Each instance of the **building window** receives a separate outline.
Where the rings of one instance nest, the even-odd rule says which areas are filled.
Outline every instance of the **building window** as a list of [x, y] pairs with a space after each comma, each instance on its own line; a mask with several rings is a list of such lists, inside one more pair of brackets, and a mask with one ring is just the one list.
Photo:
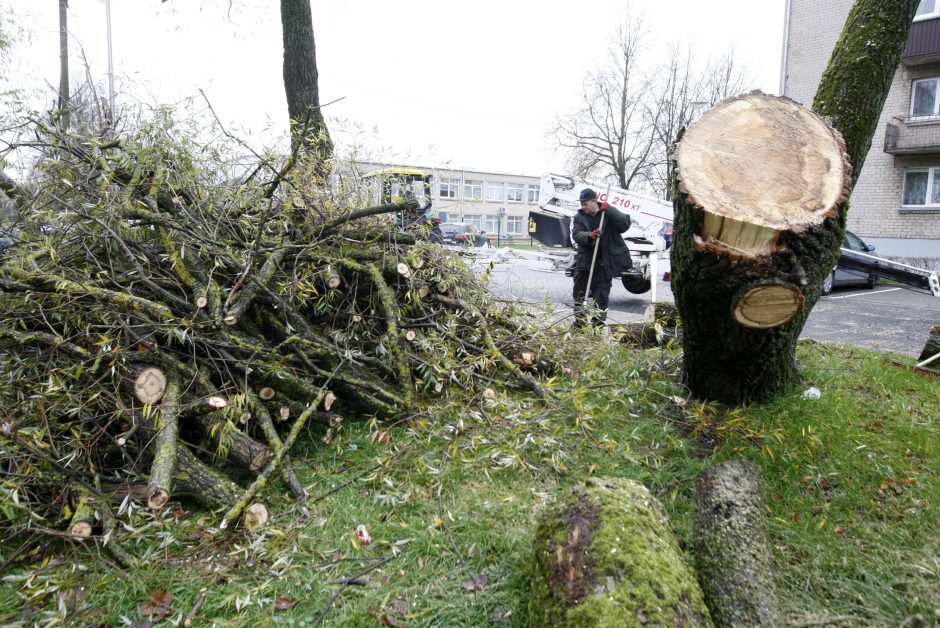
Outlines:
[[466, 180], [464, 183], [464, 192], [463, 196], [465, 200], [482, 200], [482, 195], [483, 185], [482, 181], [476, 180]]
[[501, 228], [500, 223], [501, 217], [498, 215], [494, 216], [486, 216], [486, 231], [491, 234], [500, 233]]
[[516, 202], [521, 203], [523, 200], [524, 186], [520, 183], [507, 183], [507, 202]]
[[520, 216], [507, 216], [507, 233], [514, 236], [523, 234], [524, 217]]
[[501, 202], [503, 199], [503, 185], [501, 182], [497, 183], [490, 182], [486, 184], [486, 200], [489, 201]]
[[482, 227], [482, 216], [477, 214], [468, 214], [464, 216], [464, 223], [471, 226], [475, 227], [479, 231]]
[[912, 85], [911, 108], [911, 117], [937, 116], [940, 111], [940, 101], [937, 100], [940, 95], [940, 79], [936, 78], [919, 80], [914, 81]]
[[910, 169], [905, 172], [902, 206], [940, 206], [940, 168], [931, 168], [929, 169]]
[[455, 199], [458, 197], [459, 183], [459, 179], [451, 178], [441, 178], [440, 181], [439, 194], [440, 198]]
[[921, 0], [916, 12], [914, 19], [914, 21], [929, 19], [940, 17], [940, 0]]
[[528, 185], [527, 192], [527, 202], [531, 204], [538, 204], [539, 185]]

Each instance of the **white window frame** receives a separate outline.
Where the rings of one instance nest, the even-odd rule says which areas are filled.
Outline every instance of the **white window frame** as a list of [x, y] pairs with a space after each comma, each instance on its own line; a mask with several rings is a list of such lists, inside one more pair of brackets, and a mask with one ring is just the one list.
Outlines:
[[525, 220], [523, 216], [507, 216], [507, 234], [514, 236], [524, 235]]
[[463, 188], [464, 192], [463, 197], [466, 200], [482, 200], [483, 196], [483, 180], [465, 180]]
[[495, 234], [500, 232], [501, 228], [500, 221], [502, 216], [498, 214], [496, 215], [486, 215], [484, 218], [486, 227], [485, 231], [489, 234]]
[[933, 8], [928, 12], [922, 13], [924, 14], [916, 14], [913, 21], [919, 21], [933, 19], [940, 17], [940, 0], [921, 0], [921, 2], [917, 9], [918, 13], [921, 11], [921, 6], [922, 6], [929, 2], [933, 2]]
[[465, 214], [463, 218], [463, 222], [468, 225], [473, 226], [479, 232], [482, 228], [482, 222], [483, 218], [481, 214]]
[[449, 199], [457, 199], [459, 194], [460, 182], [459, 178], [441, 177], [439, 184], [439, 197]]
[[486, 201], [491, 202], [503, 202], [504, 183], [500, 182], [487, 182], [485, 186], [486, 190]]
[[506, 194], [507, 202], [512, 203], [522, 203], [524, 198], [525, 190], [524, 184], [520, 183], [513, 183], [511, 182], [506, 184]]
[[535, 184], [529, 184], [527, 187], [527, 203], [532, 204], [538, 204], [539, 185]]
[[[901, 198], [901, 207], [906, 208], [940, 208], [940, 200], [933, 202], [929, 202], [935, 179], [940, 177], [940, 167], [921, 167], [917, 168], [909, 168], [905, 169], [902, 183]], [[928, 177], [924, 200], [924, 204], [905, 204], [908, 173], [922, 173], [927, 171]]]
[[[919, 79], [912, 81], [911, 87], [910, 108], [910, 119], [915, 120], [940, 117], [940, 77], [928, 77], [930, 78]], [[936, 87], [934, 91], [934, 101], [932, 113], [926, 114], [914, 114], [915, 98], [915, 92], [917, 84], [931, 81], [936, 83]]]

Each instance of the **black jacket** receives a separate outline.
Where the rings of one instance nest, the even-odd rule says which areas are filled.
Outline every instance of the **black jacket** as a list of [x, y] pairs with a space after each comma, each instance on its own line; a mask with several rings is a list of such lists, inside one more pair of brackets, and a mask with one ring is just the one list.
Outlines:
[[591, 232], [599, 227], [602, 214], [606, 214], [604, 219], [603, 232], [599, 239], [600, 247], [597, 257], [595, 274], [603, 271], [607, 278], [619, 277], [633, 266], [629, 248], [621, 235], [630, 228], [631, 221], [629, 217], [615, 208], [608, 206], [607, 210], [591, 216], [580, 209], [572, 221], [572, 237], [577, 246], [574, 270], [589, 272], [595, 244], [590, 239]]

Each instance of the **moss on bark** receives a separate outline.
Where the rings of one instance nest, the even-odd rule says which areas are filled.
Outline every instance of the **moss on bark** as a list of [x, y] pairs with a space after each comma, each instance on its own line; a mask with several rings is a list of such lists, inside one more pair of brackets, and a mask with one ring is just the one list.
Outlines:
[[568, 492], [542, 516], [536, 536], [529, 613], [531, 626], [711, 626], [711, 620], [693, 572], [686, 563], [661, 505], [642, 485], [631, 480], [605, 478], [592, 479]]

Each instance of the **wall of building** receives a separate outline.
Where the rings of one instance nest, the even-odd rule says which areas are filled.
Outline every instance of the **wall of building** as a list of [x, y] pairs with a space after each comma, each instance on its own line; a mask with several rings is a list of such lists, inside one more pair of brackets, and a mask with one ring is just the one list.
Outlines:
[[[912, 80], [926, 76], [940, 76], [940, 65], [909, 68], [901, 65], [896, 73], [868, 154], [852, 196], [847, 225], [849, 229], [869, 240], [874, 239], [880, 243], [879, 250], [885, 255], [905, 255], [911, 246], [917, 246], [919, 255], [930, 256], [931, 249], [940, 247], [940, 208], [913, 210], [901, 207], [904, 168], [919, 166], [940, 166], [940, 155], [926, 156], [895, 156], [884, 151], [886, 126], [895, 118], [905, 118], [909, 115]], [[815, 0], [790, 0], [788, 44], [785, 53], [784, 94], [810, 107], [820, 79], [854, 0], [832, 0], [826, 3]], [[940, 255], [940, 249], [932, 255]]]

